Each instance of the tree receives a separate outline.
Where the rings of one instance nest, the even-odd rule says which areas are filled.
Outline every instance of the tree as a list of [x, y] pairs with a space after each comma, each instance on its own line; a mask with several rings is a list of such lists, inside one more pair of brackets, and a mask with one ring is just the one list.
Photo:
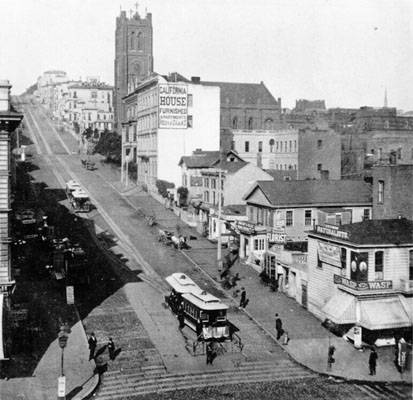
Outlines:
[[188, 194], [188, 190], [186, 187], [182, 187], [182, 186], [178, 188], [177, 191], [179, 197], [178, 202], [179, 200], [179, 205], [180, 207], [184, 207], [187, 206]]
[[156, 182], [156, 186], [160, 195], [165, 198], [168, 197], [168, 191], [167, 189], [173, 188], [175, 187], [174, 183], [162, 180], [157, 180]]
[[95, 152], [103, 155], [106, 157], [106, 161], [115, 163], [120, 165], [121, 159], [121, 137], [115, 132], [105, 130], [101, 135], [97, 144], [95, 148]]

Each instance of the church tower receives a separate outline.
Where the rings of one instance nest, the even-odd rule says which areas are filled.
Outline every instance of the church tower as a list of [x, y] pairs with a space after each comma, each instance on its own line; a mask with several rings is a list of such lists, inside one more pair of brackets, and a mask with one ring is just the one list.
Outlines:
[[116, 18], [115, 45], [114, 80], [114, 92], [115, 128], [120, 135], [121, 129], [121, 122], [125, 121], [125, 109], [121, 99], [133, 90], [137, 84], [148, 76], [153, 72], [153, 44], [152, 17], [151, 13], [147, 13], [144, 19], [141, 17], [136, 9], [135, 15], [130, 14], [130, 18], [127, 17], [126, 11], [121, 11], [120, 16]]

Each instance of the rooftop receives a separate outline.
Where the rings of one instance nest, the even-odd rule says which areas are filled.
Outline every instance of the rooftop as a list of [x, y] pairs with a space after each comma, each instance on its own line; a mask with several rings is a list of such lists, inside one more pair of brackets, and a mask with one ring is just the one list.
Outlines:
[[266, 169], [265, 172], [266, 172], [274, 178], [274, 180], [290, 180], [288, 179], [289, 177], [292, 181], [297, 179], [297, 170], [280, 170], [270, 169]]
[[266, 87], [263, 82], [258, 84], [254, 83], [244, 83], [222, 82], [201, 81], [200, 84], [206, 86], [218, 86], [221, 90], [221, 104], [252, 104], [278, 105], [277, 101]]
[[[398, 219], [372, 220], [367, 220], [353, 224], [341, 225], [337, 230], [347, 232], [349, 237], [346, 241], [363, 245], [387, 245], [392, 244], [396, 245], [409, 244], [413, 244], [413, 221], [403, 218]], [[318, 235], [331, 237], [331, 236], [316, 232], [311, 232]]]
[[370, 205], [372, 201], [371, 186], [363, 181], [341, 180], [292, 180], [290, 181], [258, 181], [248, 193], [243, 197], [247, 201], [256, 190], [261, 190], [269, 202], [275, 206], [291, 206], [293, 205], [302, 206], [306, 205], [311, 206], [346, 205], [361, 204]]
[[206, 168], [211, 167], [211, 165], [219, 160], [220, 155], [220, 151], [194, 151], [191, 156], [182, 156], [179, 162], [179, 166], [184, 162], [187, 168]]

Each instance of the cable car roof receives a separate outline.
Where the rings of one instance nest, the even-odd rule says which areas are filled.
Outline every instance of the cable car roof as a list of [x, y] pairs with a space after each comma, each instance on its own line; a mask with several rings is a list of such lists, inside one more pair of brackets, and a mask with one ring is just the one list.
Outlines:
[[72, 194], [74, 198], [89, 198], [88, 194], [84, 191], [81, 189], [78, 189], [74, 190]]
[[70, 190], [76, 190], [76, 189], [81, 187], [79, 183], [74, 180], [71, 180], [66, 183], [66, 187]]
[[193, 291], [194, 290], [200, 290], [199, 286], [195, 284], [195, 282], [185, 274], [178, 272], [179, 273], [174, 273], [171, 275], [165, 278], [165, 279], [172, 288], [177, 292], [181, 294], [184, 293], [189, 293]]
[[199, 290], [188, 293], [183, 294], [182, 297], [197, 307], [202, 310], [226, 310], [230, 307], [223, 303], [222, 303], [220, 299], [205, 291], [199, 289]]

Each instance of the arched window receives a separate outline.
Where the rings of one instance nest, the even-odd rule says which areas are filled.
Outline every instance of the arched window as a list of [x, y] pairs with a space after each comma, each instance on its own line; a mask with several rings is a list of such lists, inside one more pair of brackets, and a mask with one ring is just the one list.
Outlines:
[[273, 129], [273, 120], [271, 118], [267, 118], [264, 123], [264, 127], [266, 130]]
[[269, 144], [270, 148], [270, 152], [273, 153], [274, 151], [274, 147], [275, 143], [274, 139], [270, 139]]
[[141, 50], [143, 46], [143, 45], [142, 41], [143, 42], [142, 34], [140, 31], [137, 35], [137, 50]]
[[253, 129], [253, 119], [251, 116], [248, 120], [248, 129]]
[[232, 121], [232, 127], [233, 129], [237, 129], [238, 127], [238, 118], [236, 117], [234, 117]]
[[135, 36], [135, 32], [131, 32], [130, 37], [130, 49], [134, 50], [135, 48], [135, 44], [136, 40]]

